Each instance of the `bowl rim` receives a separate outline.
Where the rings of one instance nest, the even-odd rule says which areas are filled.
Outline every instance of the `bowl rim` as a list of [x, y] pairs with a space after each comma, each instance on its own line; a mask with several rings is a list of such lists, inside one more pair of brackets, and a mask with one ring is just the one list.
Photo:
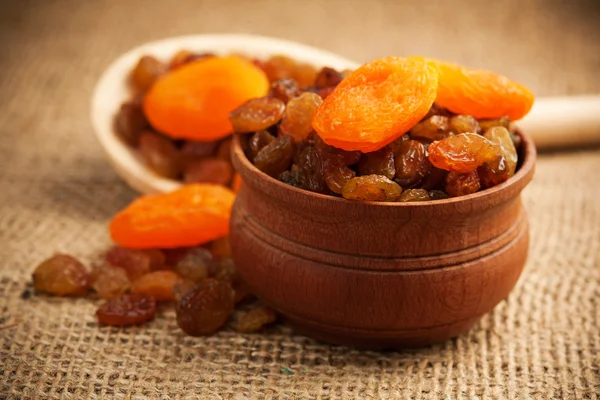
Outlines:
[[296, 198], [298, 202], [315, 206], [321, 205], [326, 207], [326, 203], [333, 203], [342, 206], [368, 206], [380, 208], [394, 208], [423, 209], [427, 208], [434, 209], [444, 208], [450, 205], [465, 205], [480, 204], [484, 209], [505, 199], [514, 197], [530, 182], [534, 175], [537, 152], [533, 140], [517, 128], [516, 133], [522, 138], [521, 151], [523, 159], [515, 175], [499, 185], [467, 195], [445, 199], [419, 202], [392, 202], [358, 201], [350, 200], [335, 196], [313, 192], [286, 184], [258, 170], [247, 158], [242, 146], [243, 135], [235, 134], [232, 149], [232, 156], [235, 168], [242, 177], [243, 181], [249, 180], [260, 185], [262, 190], [275, 197], [281, 197], [281, 200]]
[[258, 57], [266, 57], [277, 54], [282, 54], [316, 66], [330, 66], [336, 68], [356, 68], [359, 64], [329, 51], [308, 45], [288, 40], [265, 36], [248, 34], [197, 34], [171, 37], [142, 44], [127, 51], [116, 58], [101, 74], [93, 90], [89, 115], [94, 133], [110, 163], [120, 177], [126, 181], [129, 186], [141, 193], [150, 193], [169, 192], [182, 186], [182, 182], [161, 177], [143, 165], [133, 149], [126, 145], [117, 135], [114, 129], [114, 117], [120, 106], [132, 94], [127, 87], [127, 76], [141, 55], [152, 54], [160, 58], [172, 56], [176, 51], [184, 48], [194, 51], [207, 51], [219, 54], [243, 53]]

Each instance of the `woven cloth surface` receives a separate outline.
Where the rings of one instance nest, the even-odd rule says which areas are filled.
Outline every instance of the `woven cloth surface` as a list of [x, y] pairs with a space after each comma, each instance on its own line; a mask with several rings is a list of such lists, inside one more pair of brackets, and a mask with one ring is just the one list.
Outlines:
[[133, 46], [170, 35], [209, 32], [243, 32], [279, 36], [323, 47], [362, 62], [382, 55], [420, 53], [498, 70], [530, 85], [538, 95], [600, 93], [600, 37], [598, 6], [592, 1], [420, 2], [413, 4], [391, 1], [233, 1], [160, 2], [151, 1], [17, 1], [0, 3], [0, 289], [0, 399], [58, 398], [338, 399], [457, 398], [598, 399], [600, 391], [600, 153], [595, 149], [540, 155], [535, 178], [523, 194], [531, 225], [530, 257], [522, 277], [513, 293], [466, 335], [441, 345], [402, 352], [368, 352], [322, 344], [298, 335], [281, 325], [264, 334], [243, 335], [227, 330], [208, 338], [188, 338], [177, 328], [172, 310], [162, 310], [160, 318], [146, 326], [124, 330], [97, 327], [94, 315], [97, 301], [21, 296], [36, 263], [55, 252], [64, 250], [88, 261], [110, 244], [106, 228], [109, 218], [136, 196], [111, 170], [92, 134], [88, 116], [90, 95], [97, 77], [112, 59]]

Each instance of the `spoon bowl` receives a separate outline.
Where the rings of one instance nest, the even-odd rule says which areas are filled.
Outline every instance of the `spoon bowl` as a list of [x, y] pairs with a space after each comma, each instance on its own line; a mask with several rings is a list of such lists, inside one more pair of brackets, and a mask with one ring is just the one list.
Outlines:
[[269, 37], [240, 34], [205, 34], [170, 38], [145, 44], [131, 50], [116, 59], [103, 73], [94, 90], [91, 107], [91, 119], [94, 131], [109, 161], [115, 170], [132, 188], [141, 193], [159, 193], [172, 191], [181, 186], [181, 182], [159, 176], [145, 165], [135, 150], [126, 145], [116, 134], [113, 125], [113, 120], [121, 104], [130, 98], [131, 93], [128, 83], [128, 75], [142, 55], [150, 55], [166, 60], [180, 50], [184, 49], [196, 52], [207, 52], [223, 55], [237, 53], [259, 58], [267, 58], [274, 55], [284, 55], [300, 62], [308, 63], [316, 67], [329, 66], [340, 70], [357, 68], [358, 64], [330, 52], [299, 43]]

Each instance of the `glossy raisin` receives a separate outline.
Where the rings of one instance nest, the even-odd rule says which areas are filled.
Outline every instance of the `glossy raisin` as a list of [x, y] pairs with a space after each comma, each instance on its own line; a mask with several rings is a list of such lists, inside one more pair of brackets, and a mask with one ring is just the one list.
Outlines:
[[260, 331], [263, 327], [276, 321], [277, 317], [276, 313], [272, 309], [265, 306], [261, 306], [252, 309], [243, 315], [239, 320], [235, 327], [236, 331], [244, 333], [252, 333]]
[[176, 283], [178, 283], [182, 278], [176, 273], [170, 270], [164, 270], [160, 271], [155, 271], [145, 275], [133, 282], [131, 289], [131, 293], [141, 293], [149, 295], [159, 301], [174, 301], [175, 297], [173, 293], [173, 289]]
[[324, 101], [335, 89], [335, 87], [331, 86], [333, 87], [328, 87], [320, 89], [316, 92]]
[[72, 256], [65, 254], [56, 254], [38, 265], [33, 273], [33, 280], [34, 288], [38, 291], [58, 296], [80, 296], [84, 295], [88, 292], [90, 285], [90, 277], [87, 270], [81, 262]]
[[210, 183], [223, 185], [227, 186], [233, 177], [233, 169], [231, 164], [227, 161], [223, 159], [215, 157], [210, 157], [189, 162], [184, 171], [184, 181], [186, 184], [195, 183]]
[[233, 141], [231, 137], [228, 137], [220, 142], [217, 151], [217, 157], [218, 157], [229, 162], [231, 162], [231, 151], [233, 145]]
[[355, 171], [348, 167], [344, 161], [343, 157], [335, 153], [329, 153], [324, 161], [323, 176], [327, 187], [333, 192], [337, 194], [341, 194], [344, 186], [348, 181], [356, 176]]
[[121, 268], [125, 270], [130, 281], [134, 281], [153, 270], [162, 270], [165, 263], [165, 256], [160, 250], [154, 249], [142, 250], [134, 249], [130, 249], [118, 246], [114, 246], [105, 253], [105, 259], [107, 263], [113, 266]]
[[174, 285], [172, 291], [172, 295], [175, 301], [179, 302], [183, 296], [192, 290], [196, 286], [196, 282], [190, 280], [184, 279], [179, 279]]
[[300, 187], [307, 190], [319, 193], [328, 193], [328, 187], [324, 175], [325, 165], [324, 154], [312, 146], [307, 146], [300, 154], [297, 161], [298, 169], [298, 175]]
[[272, 83], [270, 89], [269, 96], [276, 98], [287, 104], [292, 98], [296, 97], [300, 94], [298, 84], [295, 80], [287, 78], [288, 79], [282, 79]]
[[468, 133], [477, 133], [480, 131], [480, 127], [478, 121], [470, 115], [457, 115], [450, 118], [449, 127], [451, 132], [455, 134]]
[[443, 191], [441, 190], [432, 190], [428, 192], [431, 199], [432, 200], [440, 200], [449, 198], [449, 195]]
[[177, 178], [181, 171], [180, 159], [178, 150], [172, 141], [158, 134], [148, 131], [144, 131], [141, 135], [139, 141], [139, 151], [142, 158], [147, 165], [158, 174], [167, 178]]
[[264, 131], [259, 131], [252, 135], [249, 140], [248, 145], [248, 160], [253, 161], [256, 156], [262, 148], [273, 141], [276, 138], [267, 131], [263, 130]]
[[450, 196], [455, 197], [461, 196], [477, 192], [481, 188], [479, 177], [477, 171], [472, 171], [465, 173], [451, 171], [447, 176], [445, 190]]
[[514, 175], [516, 168], [518, 159], [517, 152], [510, 134], [506, 128], [502, 127], [495, 127], [488, 129], [483, 136], [499, 146], [500, 153], [506, 160], [506, 165], [509, 177]]
[[274, 82], [282, 79], [289, 78], [293, 78], [294, 70], [296, 66], [296, 62], [290, 58], [285, 56], [280, 55], [276, 55], [271, 57], [262, 64], [262, 68], [266, 74], [270, 82]]
[[435, 167], [446, 170], [460, 172], [464, 173], [473, 171], [486, 162], [491, 161], [497, 157], [499, 153], [499, 149], [498, 145], [480, 135], [472, 133], [464, 133], [457, 135], [448, 137], [442, 140], [433, 143], [428, 147], [430, 161]]
[[323, 67], [318, 73], [314, 81], [314, 86], [318, 89], [326, 88], [336, 86], [343, 80], [344, 76], [338, 71], [332, 68], [328, 67]]
[[426, 120], [435, 115], [438, 115], [447, 117], [451, 117], [453, 114], [448, 110], [442, 107], [435, 103], [431, 106], [431, 107], [427, 114], [423, 117], [422, 121]]
[[414, 140], [404, 140], [400, 145], [398, 150], [395, 155], [395, 167], [396, 173], [394, 181], [403, 187], [413, 187], [422, 181], [429, 171], [430, 165], [427, 161], [425, 146], [421, 142]]
[[116, 297], [124, 293], [130, 289], [131, 283], [127, 275], [127, 273], [123, 268], [105, 265], [100, 267], [93, 269], [91, 275], [91, 286], [101, 297], [108, 299]]
[[217, 263], [214, 258], [212, 253], [208, 249], [201, 247], [197, 247], [188, 251], [174, 266], [174, 271], [178, 273], [182, 278], [190, 280], [194, 282], [198, 282], [206, 278], [217, 269]]
[[131, 83], [136, 90], [140, 92], [145, 92], [152, 86], [157, 79], [167, 71], [167, 67], [165, 64], [154, 57], [150, 56], [141, 57], [131, 74]]
[[292, 136], [296, 142], [303, 140], [312, 132], [312, 121], [313, 115], [316, 109], [323, 101], [320, 96], [314, 93], [306, 92], [292, 99], [288, 102], [279, 128], [281, 133]]
[[450, 130], [448, 117], [438, 115], [434, 115], [429, 118], [418, 123], [410, 131], [410, 138], [428, 141], [440, 140], [448, 136]]
[[292, 138], [289, 136], [285, 135], [277, 138], [262, 148], [254, 158], [253, 163], [258, 169], [271, 176], [276, 177], [290, 167], [294, 157], [294, 144]]
[[216, 154], [217, 149], [219, 145], [218, 141], [201, 142], [197, 141], [186, 141], [183, 145], [180, 150], [180, 155], [184, 163], [212, 156]]
[[178, 326], [188, 335], [195, 336], [209, 335], [217, 331], [226, 321], [233, 310], [234, 302], [234, 293], [231, 285], [227, 282], [209, 278], [201, 281], [190, 291], [185, 294], [177, 304], [176, 310]]
[[265, 96], [265, 97], [250, 99], [229, 114], [229, 118], [235, 132], [242, 133], [253, 132], [266, 129], [275, 124], [281, 119], [286, 107], [283, 101], [274, 97]]
[[317, 76], [317, 71], [314, 66], [304, 63], [300, 63], [295, 65], [292, 74], [292, 78], [297, 82], [299, 87], [302, 88], [310, 86], [314, 83]]
[[182, 66], [191, 62], [215, 56], [215, 54], [211, 53], [195, 53], [185, 50], [180, 50], [173, 56], [170, 62], [169, 68], [172, 70], [176, 69]]
[[402, 192], [402, 188], [396, 183], [388, 179], [387, 177], [378, 175], [369, 175], [365, 176], [360, 176], [349, 180], [342, 189], [342, 196], [347, 199], [366, 201], [387, 201], [389, 202], [398, 201]]
[[489, 129], [495, 127], [503, 127], [507, 129], [510, 129], [510, 118], [506, 116], [501, 118], [495, 119], [483, 119], [478, 121], [479, 127], [480, 125], [481, 132], [485, 132]]
[[423, 189], [408, 189], [403, 191], [399, 199], [400, 202], [414, 202], [427, 201], [431, 200], [430, 196], [427, 190]]
[[216, 240], [215, 240], [210, 243], [210, 250], [214, 258], [218, 260], [225, 258], [231, 258], [231, 247], [230, 245], [229, 236], [225, 236]]
[[129, 102], [121, 105], [120, 109], [115, 117], [115, 131], [127, 144], [134, 147], [138, 145], [140, 134], [149, 127], [149, 124], [143, 113], [141, 106], [133, 102]]
[[358, 164], [358, 171], [359, 175], [382, 175], [392, 180], [396, 174], [394, 155], [390, 147], [387, 146], [377, 151], [368, 153], [363, 155]]
[[98, 321], [102, 324], [114, 326], [123, 326], [138, 325], [144, 323], [153, 319], [156, 312], [156, 300], [151, 296], [140, 293], [130, 293], [109, 300], [100, 307], [97, 311], [97, 315]]

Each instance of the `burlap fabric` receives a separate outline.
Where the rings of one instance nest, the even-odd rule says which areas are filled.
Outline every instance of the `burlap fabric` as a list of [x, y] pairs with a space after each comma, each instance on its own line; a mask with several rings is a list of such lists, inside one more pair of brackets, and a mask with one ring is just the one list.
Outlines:
[[531, 254], [525, 271], [515, 291], [465, 337], [426, 349], [390, 353], [364, 352], [317, 343], [280, 326], [262, 335], [241, 335], [228, 330], [208, 338], [188, 338], [177, 329], [172, 310], [163, 310], [159, 319], [147, 326], [123, 330], [97, 327], [94, 316], [97, 301], [21, 296], [35, 264], [56, 251], [67, 251], [87, 260], [109, 244], [106, 228], [107, 219], [136, 196], [109, 168], [91, 132], [88, 116], [89, 95], [100, 72], [118, 53], [145, 41], [183, 33], [236, 31], [281, 36], [328, 48], [360, 61], [387, 54], [423, 53], [498, 69], [531, 85], [539, 94], [600, 93], [600, 32], [595, 2], [421, 2], [419, 8], [392, 1], [217, 1], [189, 2], [131, 2], [2, 2], [0, 8], [0, 344], [0, 399], [9, 398], [144, 398], [257, 399], [535, 398], [596, 399], [600, 392], [600, 189], [600, 152], [596, 150], [541, 155], [535, 180], [523, 193], [532, 228]]

